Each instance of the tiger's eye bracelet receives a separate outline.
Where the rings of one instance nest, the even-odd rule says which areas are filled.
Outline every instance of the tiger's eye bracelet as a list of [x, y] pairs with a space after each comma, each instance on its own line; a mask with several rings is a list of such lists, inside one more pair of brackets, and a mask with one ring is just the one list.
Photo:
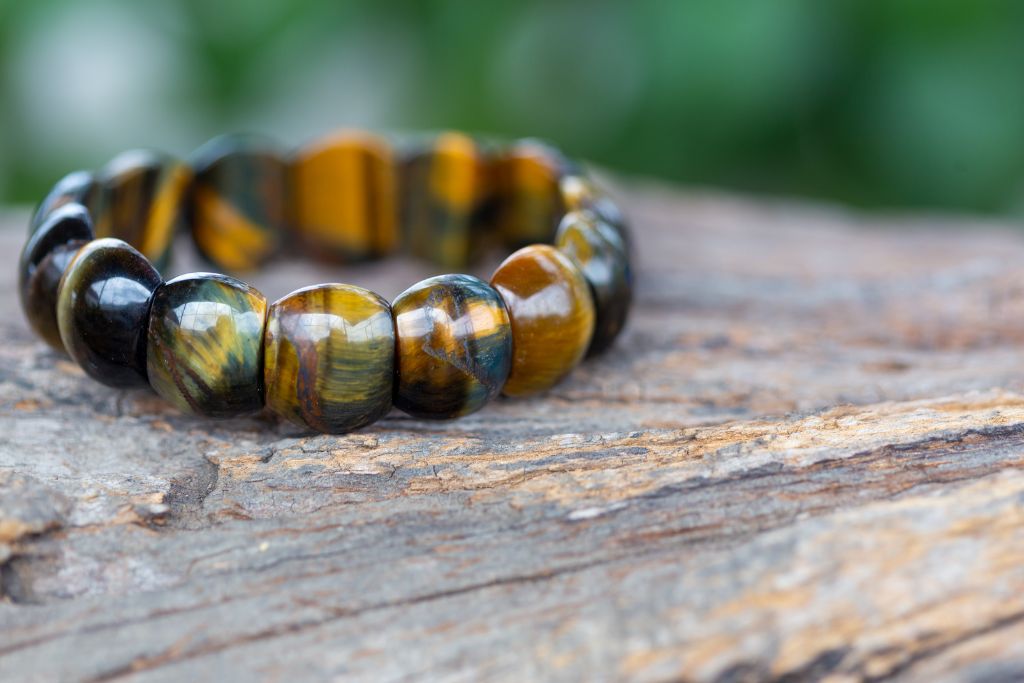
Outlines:
[[[216, 417], [238, 416], [267, 408], [299, 426], [326, 433], [342, 433], [367, 425], [396, 407], [419, 418], [452, 418], [476, 411], [496, 395], [527, 396], [552, 388], [586, 356], [606, 350], [623, 327], [633, 294], [628, 232], [618, 208], [572, 163], [548, 146], [530, 140], [490, 147], [466, 135], [451, 133], [401, 146], [369, 133], [344, 131], [287, 154], [256, 138], [229, 136], [209, 142], [186, 163], [147, 150], [122, 153], [97, 173], [78, 171], [60, 180], [35, 211], [19, 266], [20, 299], [30, 326], [50, 345], [69, 354], [90, 377], [115, 388], [149, 384], [160, 395], [185, 412]], [[415, 284], [390, 303], [370, 290], [343, 284], [320, 284], [300, 289], [271, 304], [254, 288], [226, 274], [192, 273], [164, 281], [158, 269], [167, 265], [174, 232], [188, 228], [200, 254], [217, 268], [235, 272], [253, 269], [279, 256], [301, 250], [321, 260], [348, 263], [378, 258], [403, 250], [446, 267], [459, 268], [492, 246], [519, 248], [496, 269], [489, 283], [468, 275], [440, 275]]]

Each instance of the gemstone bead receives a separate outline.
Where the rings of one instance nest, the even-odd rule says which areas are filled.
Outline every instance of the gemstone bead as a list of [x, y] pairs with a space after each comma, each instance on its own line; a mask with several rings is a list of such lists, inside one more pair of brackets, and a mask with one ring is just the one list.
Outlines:
[[51, 212], [69, 203], [87, 204], [89, 198], [95, 187], [95, 182], [93, 174], [87, 171], [75, 171], [65, 176], [58, 181], [37, 207], [30, 222], [29, 229], [30, 234], [34, 233], [42, 224]]
[[390, 147], [386, 141], [376, 136], [346, 131], [301, 149], [292, 161], [292, 182], [294, 212], [293, 225], [298, 234], [315, 256], [344, 261], [364, 260], [388, 254], [397, 247], [396, 171]]
[[626, 219], [619, 208], [604, 191], [599, 188], [592, 180], [582, 175], [569, 174], [563, 177], [560, 182], [560, 193], [565, 212], [580, 211], [590, 211], [619, 234], [619, 239], [623, 245], [627, 258], [632, 258], [633, 251], [632, 238]]
[[29, 239], [21, 254], [19, 265], [19, 292], [22, 308], [31, 327], [45, 342], [58, 351], [64, 350], [59, 331], [56, 312], [57, 297], [59, 284], [67, 266], [77, 251], [94, 236], [91, 221], [86, 208], [76, 203], [69, 203], [52, 210]]
[[97, 190], [93, 194], [89, 204], [98, 237], [113, 237], [127, 241], [160, 269], [167, 264], [174, 231], [180, 220], [182, 200], [191, 179], [191, 173], [187, 166], [170, 157], [148, 150], [134, 150], [120, 154], [107, 164], [97, 175]]
[[495, 272], [491, 282], [501, 295], [509, 312], [513, 341], [513, 357], [511, 371], [503, 391], [508, 396], [524, 396], [541, 392], [555, 385], [571, 371], [585, 355], [593, 332], [595, 316], [593, 299], [584, 276], [568, 257], [550, 245], [532, 245], [519, 250], [506, 259]]
[[431, 145], [406, 156], [402, 164], [402, 223], [409, 251], [416, 256], [445, 267], [458, 268], [471, 261], [482, 248], [484, 227], [492, 204], [492, 186], [486, 157], [471, 137], [458, 133], [441, 134]]
[[559, 219], [563, 212], [559, 181], [568, 168], [568, 162], [559, 152], [542, 143], [532, 140], [525, 140], [514, 144], [496, 159], [497, 205], [497, 226], [504, 242], [509, 248], [516, 248], [535, 243], [550, 243], [555, 233]]
[[265, 364], [266, 404], [275, 413], [302, 427], [326, 433], [344, 433], [374, 422], [391, 410], [395, 357], [395, 337], [390, 304], [375, 293], [358, 287], [340, 284], [324, 284], [298, 290], [277, 301], [270, 307], [265, 339]]
[[267, 306], [264, 296], [249, 285], [228, 276], [205, 273], [194, 273], [177, 277], [160, 286], [154, 295], [149, 318], [146, 361], [149, 381], [158, 394], [185, 412], [214, 417], [227, 417], [259, 411], [263, 405], [263, 337]]
[[147, 383], [145, 355], [147, 321], [152, 294], [162, 281], [160, 274], [139, 252], [125, 242], [112, 238], [102, 238], [91, 242], [80, 249], [65, 271], [58, 293], [57, 306], [58, 327], [65, 349], [90, 377], [106, 385], [117, 387], [139, 386]]
[[241, 136], [226, 136], [212, 141], [198, 151], [192, 161], [194, 178], [185, 203], [185, 214], [197, 248], [206, 259], [219, 267], [234, 271], [250, 270], [262, 264], [277, 252], [285, 229], [287, 214], [287, 166], [281, 155], [270, 144], [259, 139]]
[[555, 242], [556, 246], [574, 262], [581, 271], [589, 284], [594, 300], [596, 316], [593, 336], [588, 351], [590, 355], [602, 352], [611, 345], [624, 326], [632, 298], [632, 273], [621, 234], [591, 211], [572, 211], [563, 218]]
[[509, 373], [512, 359], [512, 334], [507, 311], [497, 292], [487, 283], [469, 275], [443, 275], [422, 281], [402, 293], [393, 303], [398, 347], [398, 361], [395, 406], [416, 417], [444, 419], [461, 416], [476, 411], [500, 392]]

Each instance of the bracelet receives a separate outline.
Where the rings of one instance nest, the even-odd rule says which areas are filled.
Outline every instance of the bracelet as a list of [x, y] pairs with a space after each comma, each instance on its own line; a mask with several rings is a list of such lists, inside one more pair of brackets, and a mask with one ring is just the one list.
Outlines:
[[[632, 299], [631, 244], [621, 212], [579, 168], [550, 147], [528, 139], [499, 147], [454, 132], [400, 146], [370, 133], [343, 132], [284, 155], [262, 139], [229, 135], [206, 144], [186, 163], [152, 151], [131, 151], [118, 156], [99, 172], [72, 172], [57, 183], [35, 211], [18, 270], [22, 308], [32, 329], [52, 347], [71, 356], [90, 377], [115, 388], [149, 384], [159, 395], [187, 413], [215, 417], [241, 416], [266, 408], [305, 429], [338, 434], [367, 425], [396, 407], [415, 417], [445, 419], [473, 413], [498, 394], [530, 396], [553, 387], [586, 356], [606, 350], [622, 329]], [[441, 275], [416, 283], [390, 303], [372, 291], [346, 284], [321, 284], [299, 289], [270, 305], [258, 290], [229, 275], [190, 272], [165, 282], [158, 271], [166, 266], [177, 228], [188, 229], [200, 255], [220, 270], [240, 272], [300, 251], [321, 259], [345, 263], [379, 258], [402, 250], [446, 267], [461, 267], [495, 245], [518, 249], [497, 268], [489, 283], [468, 274]]]

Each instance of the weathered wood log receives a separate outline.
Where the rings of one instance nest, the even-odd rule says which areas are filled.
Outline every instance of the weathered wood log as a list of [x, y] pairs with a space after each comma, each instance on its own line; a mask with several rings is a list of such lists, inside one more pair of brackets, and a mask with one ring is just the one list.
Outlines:
[[[631, 187], [623, 197], [636, 226], [640, 257], [638, 302], [630, 326], [611, 354], [589, 362], [541, 400], [501, 400], [469, 418], [447, 424], [416, 421], [395, 413], [374, 427], [344, 437], [304, 436], [265, 417], [216, 423], [182, 416], [147, 392], [118, 392], [98, 385], [31, 337], [16, 310], [12, 267], [24, 233], [22, 214], [6, 216], [0, 238], [6, 269], [0, 311], [0, 680], [436, 679], [455, 680], [756, 680], [772, 678], [999, 680], [1024, 676], [1024, 236], [1005, 226], [966, 220], [894, 217], [870, 219], [832, 209]], [[270, 297], [319, 279], [342, 279], [397, 294], [422, 268], [405, 264], [403, 271], [360, 268], [329, 274], [298, 265], [278, 269], [257, 282]]]

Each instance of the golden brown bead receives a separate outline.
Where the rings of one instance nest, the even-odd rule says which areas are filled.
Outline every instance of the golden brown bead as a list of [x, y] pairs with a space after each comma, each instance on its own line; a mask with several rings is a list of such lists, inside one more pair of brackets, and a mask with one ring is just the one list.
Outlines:
[[443, 275], [422, 281], [401, 294], [393, 304], [398, 347], [397, 383], [395, 389], [395, 406], [413, 416], [435, 419], [453, 418], [475, 412], [500, 392], [509, 374], [512, 350], [512, 337], [507, 311], [497, 292], [487, 283], [469, 275]]
[[395, 355], [395, 338], [391, 309], [386, 301], [373, 292], [349, 285], [325, 284], [298, 290], [277, 301], [270, 308], [265, 338], [265, 368], [266, 404], [275, 413], [302, 427], [328, 433], [344, 433], [371, 423], [387, 413], [391, 406]]
[[209, 142], [192, 157], [194, 178], [186, 199], [185, 214], [197, 248], [204, 257], [217, 266], [235, 272], [254, 269], [275, 255], [282, 241], [287, 219], [287, 164], [270, 142], [246, 136], [225, 136]]
[[444, 133], [428, 146], [406, 156], [402, 163], [402, 223], [409, 251], [414, 255], [442, 266], [455, 268], [464, 266], [481, 250], [484, 240], [486, 214], [493, 198], [493, 185], [485, 155], [472, 138], [460, 133]]
[[295, 230], [315, 255], [344, 261], [361, 260], [391, 253], [397, 246], [396, 172], [390, 146], [381, 138], [365, 133], [343, 132], [313, 144], [299, 151], [292, 162], [293, 220]]
[[190, 169], [179, 161], [168, 156], [147, 150], [132, 150], [119, 155], [109, 162], [97, 175], [97, 187], [90, 197], [89, 205], [97, 237], [114, 237], [125, 241], [134, 247], [159, 268], [167, 264], [175, 228], [179, 224], [183, 198], [191, 179]]
[[534, 243], [551, 242], [564, 208], [558, 182], [567, 169], [567, 163], [560, 153], [541, 143], [530, 139], [515, 143], [495, 160], [495, 172], [497, 187], [497, 225], [502, 238], [507, 245], [515, 248]]
[[501, 295], [509, 312], [513, 338], [513, 358], [511, 371], [503, 392], [510, 396], [525, 396], [543, 391], [555, 385], [576, 366], [586, 353], [594, 329], [595, 311], [589, 287], [583, 275], [568, 257], [550, 245], [532, 245], [519, 250], [506, 259], [495, 272], [491, 282]]

